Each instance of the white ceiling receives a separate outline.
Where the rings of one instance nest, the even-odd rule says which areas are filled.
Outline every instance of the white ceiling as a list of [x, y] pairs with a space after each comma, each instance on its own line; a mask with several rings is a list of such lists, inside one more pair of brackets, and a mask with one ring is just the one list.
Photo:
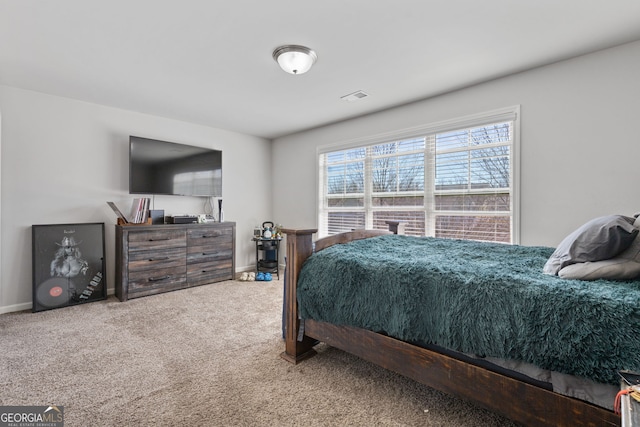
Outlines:
[[[339, 0], [307, 1], [279, 0], [0, 0], [0, 84], [266, 137], [273, 138], [403, 104], [570, 57], [640, 39], [640, 0]], [[295, 76], [281, 71], [271, 56], [273, 49], [282, 44], [303, 44], [317, 51], [318, 61], [307, 74]], [[353, 103], [339, 97], [362, 89], [371, 96]]]

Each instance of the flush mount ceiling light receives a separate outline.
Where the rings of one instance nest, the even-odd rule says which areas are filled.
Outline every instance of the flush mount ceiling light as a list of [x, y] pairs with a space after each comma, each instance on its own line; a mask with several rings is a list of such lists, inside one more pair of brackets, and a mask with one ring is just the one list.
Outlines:
[[308, 71], [317, 59], [317, 54], [311, 49], [307, 47], [298, 45], [285, 45], [279, 47], [274, 50], [272, 55], [275, 60], [285, 72], [292, 74], [302, 74]]

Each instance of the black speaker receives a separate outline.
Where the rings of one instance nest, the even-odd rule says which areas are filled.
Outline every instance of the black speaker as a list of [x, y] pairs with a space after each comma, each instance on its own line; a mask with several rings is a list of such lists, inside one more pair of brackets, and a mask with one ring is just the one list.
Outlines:
[[150, 210], [150, 216], [152, 220], [152, 224], [164, 224], [164, 210]]

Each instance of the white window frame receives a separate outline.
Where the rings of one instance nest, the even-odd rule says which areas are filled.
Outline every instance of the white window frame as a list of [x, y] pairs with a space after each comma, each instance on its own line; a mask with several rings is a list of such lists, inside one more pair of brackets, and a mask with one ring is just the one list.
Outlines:
[[[510, 148], [510, 169], [511, 191], [510, 197], [511, 227], [511, 244], [519, 244], [520, 240], [520, 105], [513, 106], [410, 128], [350, 140], [318, 147], [316, 165], [318, 169], [316, 175], [317, 203], [316, 210], [319, 229], [317, 237], [324, 237], [328, 234], [322, 228], [322, 217], [325, 213], [323, 203], [324, 195], [323, 172], [320, 162], [321, 155], [332, 152], [420, 137], [430, 137], [438, 133], [508, 121], [512, 121], [512, 144]], [[425, 162], [425, 204], [426, 216], [425, 231], [427, 235], [434, 235], [435, 223], [435, 214], [440, 214], [444, 211], [435, 211], [431, 204], [434, 199], [434, 194], [435, 168]], [[365, 206], [366, 224], [367, 228], [371, 228], [371, 211], [367, 205], [370, 201], [370, 194], [365, 194]], [[435, 158], [435, 153], [428, 153], [425, 158], [430, 159]], [[425, 151], [434, 145], [427, 143]], [[369, 191], [370, 185], [365, 185], [365, 192]]]

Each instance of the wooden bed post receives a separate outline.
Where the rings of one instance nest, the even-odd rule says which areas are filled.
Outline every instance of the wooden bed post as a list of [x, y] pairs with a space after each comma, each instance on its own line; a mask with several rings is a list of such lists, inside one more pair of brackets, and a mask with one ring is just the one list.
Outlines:
[[390, 231], [394, 234], [403, 235], [405, 234], [405, 230], [406, 222], [400, 221], [396, 221], [389, 220], [384, 222], [388, 225], [389, 231]]
[[317, 341], [305, 336], [302, 341], [297, 341], [300, 322], [298, 318], [297, 293], [297, 282], [300, 271], [304, 262], [313, 252], [313, 242], [312, 238], [317, 229], [300, 230], [288, 229], [282, 229], [286, 236], [286, 261], [284, 314], [285, 318], [285, 352], [281, 353], [281, 357], [290, 362], [295, 364], [317, 353], [312, 348]]

